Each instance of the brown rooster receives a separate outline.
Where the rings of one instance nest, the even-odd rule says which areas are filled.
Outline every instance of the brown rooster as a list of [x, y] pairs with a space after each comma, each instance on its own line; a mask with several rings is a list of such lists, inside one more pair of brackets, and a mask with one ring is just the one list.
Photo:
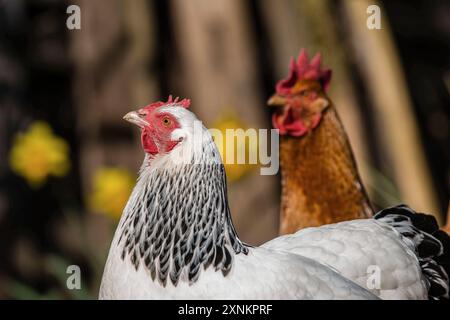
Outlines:
[[292, 59], [288, 77], [278, 82], [276, 86], [276, 92], [268, 101], [269, 106], [276, 107], [272, 117], [273, 126], [278, 129], [281, 136], [280, 156], [282, 181], [281, 216], [280, 233], [292, 233], [302, 228], [316, 226], [348, 220], [371, 217], [373, 213], [372, 207], [360, 178], [348, 138], [336, 110], [326, 92], [331, 79], [331, 70], [321, 69], [321, 57], [318, 53], [310, 62], [305, 50], [301, 50], [297, 60]]

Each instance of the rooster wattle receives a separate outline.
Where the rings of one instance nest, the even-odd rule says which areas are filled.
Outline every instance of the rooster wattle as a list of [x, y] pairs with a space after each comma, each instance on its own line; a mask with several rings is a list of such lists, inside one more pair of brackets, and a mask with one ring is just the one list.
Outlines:
[[[260, 247], [252, 247], [240, 241], [233, 225], [228, 204], [225, 172], [220, 156], [209, 132], [188, 109], [189, 101], [169, 98], [169, 102], [158, 102], [126, 115], [125, 119], [141, 127], [141, 141], [145, 154], [138, 181], [125, 208], [113, 239], [104, 271], [99, 295], [101, 299], [373, 299], [389, 290], [388, 298], [409, 298], [424, 299], [448, 294], [448, 277], [435, 258], [443, 253], [443, 246], [439, 240], [414, 226], [421, 217], [402, 207], [389, 209], [380, 213], [377, 219], [359, 220], [304, 230], [297, 234], [277, 238]], [[365, 270], [374, 263], [381, 269], [380, 288], [365, 288], [364, 275], [360, 275], [359, 270]], [[326, 260], [333, 253], [339, 255], [333, 261], [342, 271], [322, 262], [322, 250]], [[431, 232], [435, 229], [427, 225], [425, 230]], [[360, 277], [353, 280], [352, 275]], [[304, 253], [315, 257], [306, 257]]]

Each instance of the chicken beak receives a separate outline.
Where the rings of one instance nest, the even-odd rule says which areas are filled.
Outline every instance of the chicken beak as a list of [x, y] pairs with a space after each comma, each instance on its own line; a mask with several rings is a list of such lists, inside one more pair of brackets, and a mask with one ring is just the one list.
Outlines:
[[280, 107], [285, 105], [287, 100], [286, 98], [280, 95], [276, 94], [272, 95], [267, 102], [267, 104], [271, 107]]
[[145, 121], [143, 117], [144, 115], [136, 111], [131, 111], [124, 116], [123, 119], [140, 127], [143, 128], [144, 126], [148, 126], [150, 124], [146, 121]]

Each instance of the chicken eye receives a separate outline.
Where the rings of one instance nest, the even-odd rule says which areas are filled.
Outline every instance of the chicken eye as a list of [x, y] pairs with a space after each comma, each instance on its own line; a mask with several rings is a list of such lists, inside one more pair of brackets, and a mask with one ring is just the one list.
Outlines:
[[168, 117], [164, 117], [162, 120], [163, 125], [168, 126], [171, 124], [171, 119]]
[[301, 91], [300, 94], [302, 96], [309, 96], [310, 92], [310, 90], [306, 90], [308, 89]]

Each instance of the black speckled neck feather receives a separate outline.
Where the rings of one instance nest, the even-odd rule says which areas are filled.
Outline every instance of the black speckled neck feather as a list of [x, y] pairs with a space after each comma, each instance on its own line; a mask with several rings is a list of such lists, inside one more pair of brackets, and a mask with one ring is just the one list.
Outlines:
[[220, 270], [225, 277], [232, 268], [234, 255], [248, 252], [247, 246], [240, 241], [232, 223], [228, 204], [225, 172], [222, 164], [213, 163], [189, 164], [180, 165], [175, 168], [160, 168], [141, 172], [140, 178], [131, 196], [118, 229], [120, 236], [117, 244], [121, 247], [121, 259], [130, 259], [136, 270], [140, 267], [147, 268], [153, 280], [157, 279], [161, 285], [166, 286], [168, 277], [175, 287], [181, 279], [191, 284], [197, 280], [200, 275], [202, 265], [205, 270], [210, 267], [214, 267], [216, 271]]

